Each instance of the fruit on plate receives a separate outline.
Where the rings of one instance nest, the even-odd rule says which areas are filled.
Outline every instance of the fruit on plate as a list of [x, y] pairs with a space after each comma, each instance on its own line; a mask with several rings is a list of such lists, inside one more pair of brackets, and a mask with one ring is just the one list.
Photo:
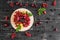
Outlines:
[[17, 9], [12, 13], [10, 21], [13, 28], [16, 29], [16, 32], [21, 31], [25, 31], [29, 30], [32, 26], [34, 21], [34, 18], [32, 12], [27, 9], [23, 8], [18, 8], [20, 9]]

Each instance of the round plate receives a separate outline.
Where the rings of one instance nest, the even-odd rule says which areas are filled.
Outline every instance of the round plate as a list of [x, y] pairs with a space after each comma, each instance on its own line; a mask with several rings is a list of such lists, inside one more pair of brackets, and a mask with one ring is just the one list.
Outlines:
[[[12, 14], [10, 20], [12, 26], [15, 30], [17, 28], [15, 24], [13, 18], [14, 20], [14, 16], [16, 13], [15, 12], [19, 10], [21, 12], [26, 12], [26, 11], [30, 13], [33, 13], [27, 9], [23, 8], [18, 8], [20, 9], [16, 9]], [[20, 30], [18, 31], [25, 31], [29, 30], [32, 26], [34, 21], [34, 17], [32, 16], [28, 17], [30, 18], [30, 23], [28, 27], [24, 27]]]

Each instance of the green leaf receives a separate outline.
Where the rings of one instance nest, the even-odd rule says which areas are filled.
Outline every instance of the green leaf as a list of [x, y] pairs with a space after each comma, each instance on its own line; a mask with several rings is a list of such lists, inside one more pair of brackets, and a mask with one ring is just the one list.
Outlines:
[[17, 28], [16, 27], [16, 32], [18, 32], [21, 28], [21, 26], [19, 24]]
[[32, 13], [28, 13], [29, 16], [32, 16]]
[[43, 12], [38, 12], [38, 15], [41, 15], [42, 13]]
[[30, 16], [34, 15], [33, 14], [26, 11], [26, 13]]
[[46, 8], [39, 8], [38, 13], [40, 15], [44, 13], [42, 12], [46, 10]]

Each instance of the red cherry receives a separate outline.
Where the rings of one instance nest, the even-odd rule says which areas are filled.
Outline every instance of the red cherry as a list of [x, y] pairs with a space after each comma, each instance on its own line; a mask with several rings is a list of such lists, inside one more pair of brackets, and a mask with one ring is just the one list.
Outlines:
[[4, 24], [4, 27], [8, 27], [8, 24]]
[[40, 20], [39, 22], [38, 20], [35, 24], [35, 26], [37, 26], [41, 24]]
[[8, 21], [8, 16], [5, 16], [5, 20]]
[[17, 21], [21, 20], [20, 19], [20, 17], [17, 17]]
[[36, 7], [35, 6], [32, 2], [32, 7]]
[[26, 14], [22, 15], [24, 16], [25, 19], [27, 15]]
[[52, 30], [57, 32], [58, 30], [59, 29], [55, 28]]
[[24, 6], [22, 5], [24, 4], [20, 3], [20, 7]]
[[26, 3], [25, 6], [28, 6], [28, 3]]
[[31, 37], [32, 35], [28, 32], [25, 33], [27, 37]]
[[37, 6], [39, 5], [35, 5], [35, 8], [39, 7]]
[[25, 27], [25, 22], [23, 24]]
[[41, 22], [39, 21], [36, 23], [41, 24]]
[[29, 26], [25, 23], [24, 27], [25, 27]]
[[28, 18], [25, 19], [28, 21], [30, 21], [30, 19]]
[[36, 23], [35, 22], [35, 26], [38, 26], [40, 24]]
[[23, 24], [24, 27], [27, 27], [28, 25], [25, 21]]
[[16, 2], [16, 5], [19, 5], [19, 2]]
[[45, 7], [45, 4], [43, 2], [42, 7]]
[[46, 11], [43, 11], [43, 14], [46, 14]]
[[10, 5], [10, 7], [14, 7], [14, 2], [12, 2], [8, 5]]
[[49, 6], [48, 5], [47, 3], [43, 3], [42, 6], [43, 7], [45, 8]]
[[30, 21], [29, 21], [25, 24], [29, 25]]
[[56, 0], [54, 0], [52, 3], [53, 6], [56, 6]]
[[16, 37], [16, 33], [12, 33], [11, 35], [11, 39], [14, 39]]

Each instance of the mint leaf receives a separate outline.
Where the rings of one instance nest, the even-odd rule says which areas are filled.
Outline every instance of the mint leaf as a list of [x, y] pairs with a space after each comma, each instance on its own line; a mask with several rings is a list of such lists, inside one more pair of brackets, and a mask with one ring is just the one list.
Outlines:
[[32, 16], [34, 14], [27, 12], [26, 13], [30, 16]]
[[17, 28], [16, 27], [16, 32], [18, 32], [21, 28], [21, 26], [19, 24]]
[[39, 12], [38, 15], [41, 15], [42, 13], [43, 12]]
[[32, 13], [28, 13], [29, 16], [32, 16]]
[[40, 15], [44, 13], [42, 12], [46, 10], [46, 8], [39, 8], [38, 13]]

